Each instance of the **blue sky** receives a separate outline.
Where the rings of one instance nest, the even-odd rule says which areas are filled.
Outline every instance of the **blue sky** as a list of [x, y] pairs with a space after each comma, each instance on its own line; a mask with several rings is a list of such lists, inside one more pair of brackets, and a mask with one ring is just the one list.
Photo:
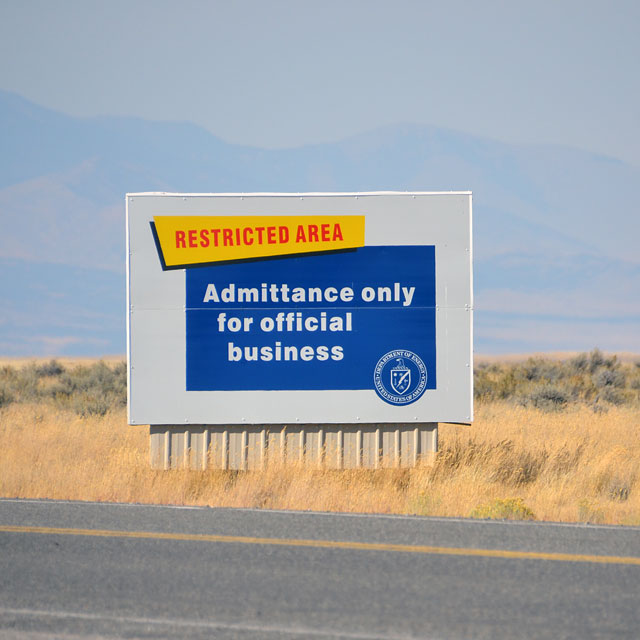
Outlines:
[[227, 141], [265, 147], [286, 147], [334, 140], [382, 125], [408, 122], [437, 125], [510, 142], [562, 144], [606, 154], [640, 166], [640, 89], [637, 66], [640, 59], [640, 2], [546, 1], [418, 2], [403, 0], [252, 1], [80, 0], [5, 0], [0, 5], [0, 86], [45, 106], [74, 115], [131, 115], [149, 119], [188, 121], [199, 124]]

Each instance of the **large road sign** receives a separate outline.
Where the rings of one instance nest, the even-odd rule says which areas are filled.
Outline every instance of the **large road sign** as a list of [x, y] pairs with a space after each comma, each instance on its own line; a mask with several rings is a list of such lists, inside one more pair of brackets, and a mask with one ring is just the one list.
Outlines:
[[254, 194], [127, 194], [129, 418], [130, 424], [238, 424], [468, 422], [472, 420], [472, 290], [471, 193]]

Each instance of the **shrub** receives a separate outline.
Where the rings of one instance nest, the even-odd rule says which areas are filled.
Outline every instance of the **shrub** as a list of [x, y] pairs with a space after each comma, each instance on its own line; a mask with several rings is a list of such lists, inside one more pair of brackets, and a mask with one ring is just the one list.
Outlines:
[[[589, 353], [583, 353], [564, 361], [555, 361], [540, 357], [530, 358], [525, 363], [479, 363], [474, 370], [474, 396], [477, 401], [486, 402], [501, 400], [514, 401], [525, 406], [530, 406], [545, 410], [559, 410], [574, 402], [582, 402], [597, 406], [599, 402], [613, 404], [640, 402], [640, 368], [634, 364], [624, 364], [619, 362], [616, 356], [605, 356], [598, 348]], [[622, 394], [612, 393], [612, 389], [622, 390]]]
[[525, 505], [521, 498], [509, 498], [505, 499], [496, 499], [478, 506], [470, 514], [470, 518], [487, 519], [531, 520], [535, 520], [535, 515], [531, 509]]
[[602, 367], [611, 369], [617, 365], [617, 358], [615, 355], [607, 358], [597, 347], [589, 355], [589, 370], [592, 374]]
[[605, 387], [598, 393], [597, 400], [603, 401], [615, 405], [621, 405], [625, 403], [626, 398], [624, 393], [620, 390], [616, 388], [607, 386]]
[[537, 388], [527, 395], [522, 397], [521, 403], [525, 406], [531, 406], [544, 411], [558, 411], [564, 409], [568, 403], [570, 397], [567, 392], [560, 388], [548, 384]]
[[14, 397], [9, 390], [7, 384], [0, 384], [0, 408], [9, 404], [14, 401]]
[[525, 380], [534, 382], [543, 380], [549, 382], [555, 381], [562, 377], [563, 373], [562, 368], [558, 364], [542, 358], [528, 358], [530, 359], [519, 367], [517, 376]]
[[483, 401], [488, 401], [493, 398], [495, 386], [486, 368], [476, 369], [474, 373], [474, 398]]
[[41, 398], [38, 368], [34, 362], [23, 367], [17, 371], [15, 376], [11, 376], [11, 383], [17, 400], [21, 402], [35, 402]]
[[592, 376], [593, 383], [596, 387], [601, 388], [607, 387], [624, 388], [626, 381], [626, 377], [623, 371], [616, 369], [603, 369]]
[[94, 390], [79, 395], [77, 394], [73, 396], [69, 405], [72, 410], [79, 415], [84, 416], [96, 415], [103, 416], [112, 408], [112, 400], [103, 394]]
[[611, 480], [607, 489], [607, 494], [610, 499], [614, 500], [623, 501], [627, 500], [631, 491], [631, 485], [632, 483], [627, 480], [616, 477]]
[[65, 372], [58, 377], [56, 384], [50, 387], [49, 394], [55, 402], [64, 407], [69, 408], [80, 415], [103, 415], [109, 411], [125, 406], [127, 397], [127, 374], [126, 364], [122, 363], [112, 368], [101, 361], [89, 366], [79, 366]]
[[21, 367], [3, 366], [0, 370], [0, 406], [14, 402], [19, 403], [52, 401], [62, 407], [70, 409], [81, 415], [103, 415], [108, 411], [125, 406], [127, 397], [127, 365], [123, 362], [111, 367], [101, 361], [94, 364], [67, 369], [53, 358], [47, 363], [39, 365], [34, 362]]
[[582, 353], [577, 356], [571, 359], [567, 363], [567, 367], [571, 373], [577, 374], [581, 374], [586, 372], [589, 368], [589, 357], [587, 353]]
[[48, 363], [41, 365], [35, 369], [39, 377], [53, 377], [58, 376], [64, 372], [65, 370], [64, 366], [60, 364], [57, 360], [51, 359]]

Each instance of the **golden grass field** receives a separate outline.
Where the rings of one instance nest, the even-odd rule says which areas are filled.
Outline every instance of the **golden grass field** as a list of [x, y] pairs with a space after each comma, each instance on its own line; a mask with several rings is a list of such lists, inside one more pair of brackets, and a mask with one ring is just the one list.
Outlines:
[[0, 408], [0, 497], [11, 497], [330, 511], [413, 514], [440, 516], [529, 518], [544, 521], [581, 522], [640, 525], [640, 410], [635, 407], [612, 407], [605, 412], [595, 412], [586, 405], [574, 405], [561, 412], [548, 412], [497, 402], [476, 405], [476, 418], [472, 426], [440, 425], [440, 450], [433, 463], [412, 469], [360, 470], [333, 471], [291, 466], [284, 468], [275, 466], [253, 472], [171, 470], [157, 471], [150, 470], [148, 428], [127, 426], [124, 409], [98, 416], [84, 417], [47, 403], [10, 404]]

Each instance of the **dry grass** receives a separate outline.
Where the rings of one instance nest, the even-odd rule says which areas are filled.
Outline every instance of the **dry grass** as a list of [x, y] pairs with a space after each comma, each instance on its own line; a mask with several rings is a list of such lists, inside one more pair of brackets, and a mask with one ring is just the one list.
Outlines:
[[262, 472], [185, 471], [151, 471], [148, 459], [148, 429], [127, 426], [124, 411], [83, 417], [50, 404], [9, 404], [0, 410], [0, 497], [14, 497], [313, 510], [459, 516], [533, 518], [539, 520], [640, 525], [640, 411], [637, 406], [613, 407], [601, 414], [584, 405], [573, 405], [562, 412], [547, 412], [505, 403], [480, 404], [473, 427], [440, 425], [440, 451], [433, 465], [410, 469], [325, 471], [295, 467], [271, 467]]

